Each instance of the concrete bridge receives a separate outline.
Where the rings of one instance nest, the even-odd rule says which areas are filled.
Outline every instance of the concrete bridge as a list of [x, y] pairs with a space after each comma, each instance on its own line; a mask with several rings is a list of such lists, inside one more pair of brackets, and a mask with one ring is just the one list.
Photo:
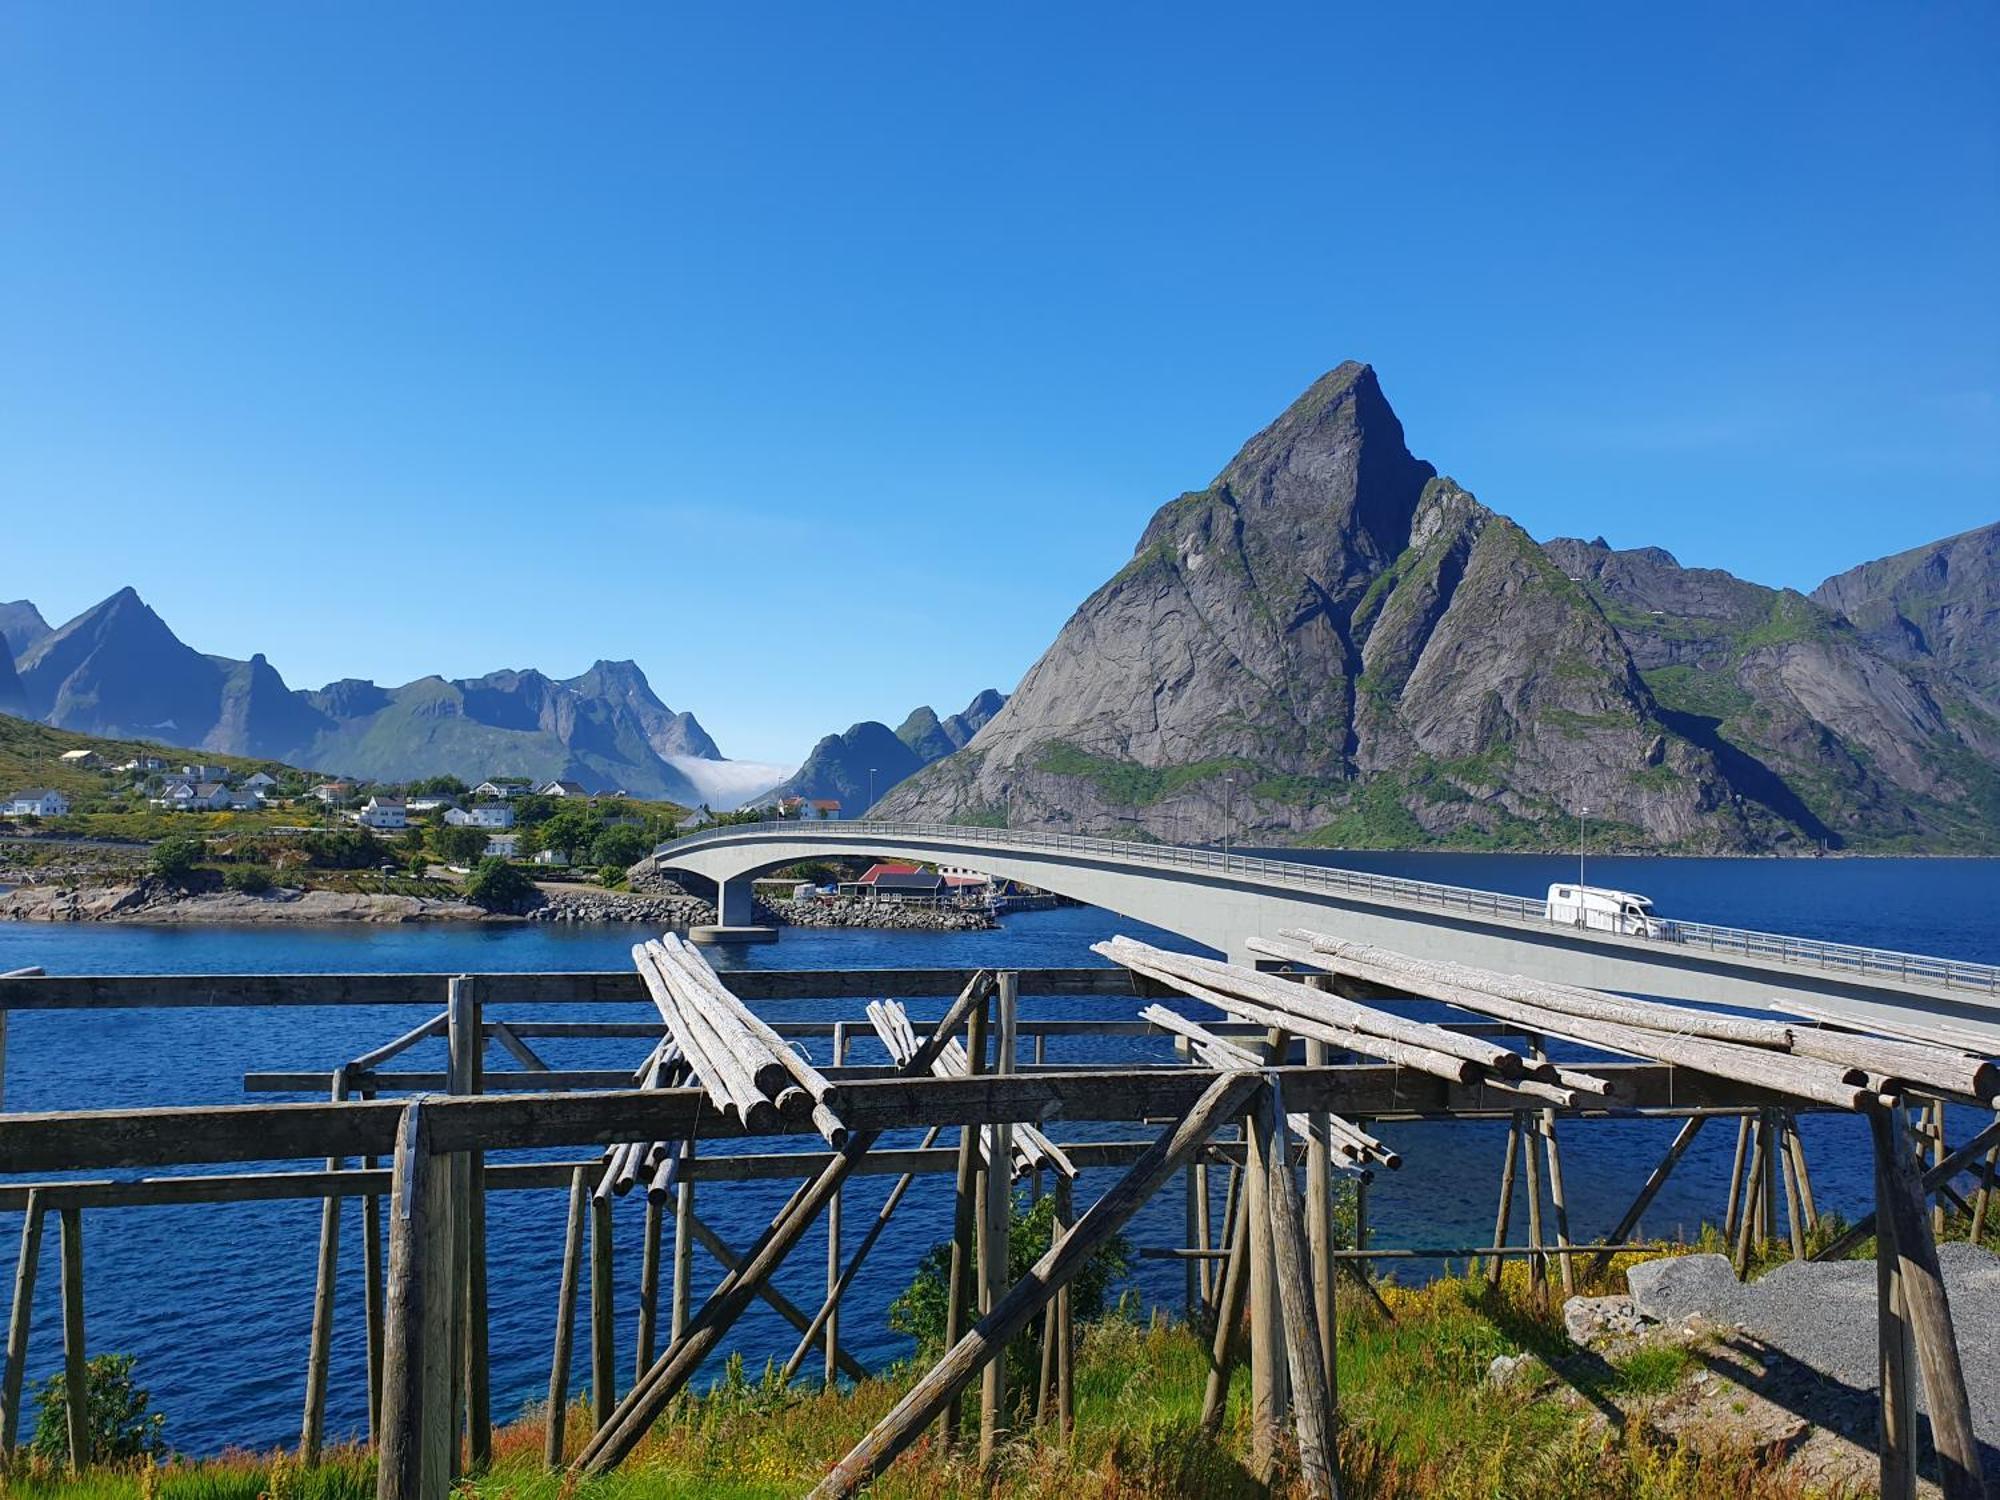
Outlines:
[[998, 878], [1030, 884], [1179, 934], [1239, 960], [1247, 960], [1246, 939], [1304, 926], [1398, 951], [1626, 993], [1762, 1009], [1776, 1002], [1990, 1053], [2000, 1046], [2000, 967], [1668, 919], [1662, 938], [1626, 936], [1549, 922], [1542, 900], [1216, 850], [967, 826], [890, 822], [783, 822], [719, 826], [659, 845], [652, 858], [659, 869], [695, 873], [717, 883], [720, 929], [751, 927], [751, 881], [757, 874], [803, 861], [843, 856], [966, 865]]

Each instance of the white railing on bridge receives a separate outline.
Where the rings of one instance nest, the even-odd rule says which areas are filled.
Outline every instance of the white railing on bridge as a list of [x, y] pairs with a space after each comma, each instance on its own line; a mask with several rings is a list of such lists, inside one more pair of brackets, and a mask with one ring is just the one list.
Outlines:
[[[656, 846], [655, 856], [729, 842], [749, 834], [839, 842], [862, 838], [937, 840], [1023, 851], [1049, 851], [1108, 857], [1130, 866], [1208, 871], [1283, 888], [1346, 894], [1394, 904], [1543, 923], [1548, 922], [1544, 900], [1336, 867], [1239, 854], [1232, 851], [980, 826], [896, 821], [775, 820], [717, 825]], [[1588, 929], [1593, 938], [1645, 946], [1669, 944], [1871, 978], [1899, 979], [1983, 994], [2000, 994], [2000, 966], [1673, 919], [1657, 919], [1661, 935], [1648, 937]]]

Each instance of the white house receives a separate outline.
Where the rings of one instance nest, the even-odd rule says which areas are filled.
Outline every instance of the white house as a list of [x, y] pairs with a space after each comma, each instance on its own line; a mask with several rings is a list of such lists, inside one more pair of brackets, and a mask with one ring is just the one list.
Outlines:
[[61, 791], [52, 789], [30, 789], [13, 794], [4, 805], [8, 816], [25, 817], [63, 816], [70, 812], [70, 801]]
[[371, 829], [401, 829], [407, 827], [407, 809], [404, 799], [377, 795], [370, 797], [360, 810], [353, 815], [356, 822]]
[[355, 788], [354, 783], [344, 780], [333, 780], [318, 784], [312, 788], [311, 795], [324, 803], [331, 803], [345, 800], [354, 794]]
[[562, 798], [583, 798], [589, 795], [580, 783], [570, 780], [552, 780], [535, 789], [539, 795]]
[[233, 772], [227, 767], [218, 765], [197, 764], [182, 766], [180, 774], [185, 778], [197, 783], [207, 782], [228, 783], [233, 779]]
[[143, 775], [161, 772], [167, 768], [167, 762], [163, 757], [152, 755], [142, 755], [118, 767], [118, 771]]
[[706, 807], [697, 807], [682, 815], [676, 825], [676, 833], [688, 833], [710, 825], [716, 820]]
[[452, 808], [445, 813], [445, 820], [448, 825], [495, 829], [510, 829], [516, 822], [514, 809], [503, 805], [477, 804], [468, 808]]
[[538, 865], [553, 867], [563, 867], [569, 864], [568, 857], [560, 851], [552, 849], [543, 849], [532, 855], [532, 862]]
[[165, 787], [160, 797], [153, 799], [155, 804], [168, 810], [198, 812], [226, 810], [231, 804], [230, 788], [218, 782], [197, 782], [178, 779]]
[[456, 810], [459, 804], [456, 798], [443, 793], [426, 793], [409, 796], [405, 802], [409, 813], [425, 813], [445, 809], [448, 821], [452, 811]]
[[88, 749], [78, 749], [60, 754], [59, 760], [63, 765], [74, 768], [85, 768], [98, 764], [98, 757], [95, 751]]
[[531, 784], [524, 779], [504, 778], [484, 781], [473, 789], [473, 796], [488, 797], [504, 800], [528, 792]]
[[260, 793], [268, 793], [279, 786], [279, 780], [263, 770], [259, 770], [244, 780], [243, 785], [245, 789]]
[[225, 788], [227, 800], [225, 805], [232, 811], [246, 811], [261, 810], [265, 804], [260, 790], [246, 788]]
[[489, 835], [485, 851], [486, 857], [496, 857], [510, 860], [519, 857], [519, 835], [514, 833], [496, 833]]

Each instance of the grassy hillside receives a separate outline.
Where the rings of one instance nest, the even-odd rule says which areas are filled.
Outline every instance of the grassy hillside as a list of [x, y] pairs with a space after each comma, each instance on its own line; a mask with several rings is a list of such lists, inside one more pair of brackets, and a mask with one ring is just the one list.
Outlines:
[[[186, 762], [228, 766], [245, 775], [262, 768], [282, 778], [291, 768], [269, 761], [178, 749], [153, 741], [107, 739], [54, 728], [32, 721], [0, 714], [0, 796], [31, 787], [48, 787], [62, 790], [73, 800], [103, 797], [119, 785], [121, 779], [106, 777], [106, 770], [143, 754], [185, 757]], [[100, 766], [75, 770], [61, 763], [62, 754], [81, 749], [96, 752]]]

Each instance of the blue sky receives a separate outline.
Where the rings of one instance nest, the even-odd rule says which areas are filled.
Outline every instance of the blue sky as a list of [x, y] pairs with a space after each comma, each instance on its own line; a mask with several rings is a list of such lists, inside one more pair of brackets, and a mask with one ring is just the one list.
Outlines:
[[1832, 570], [2000, 517], [2000, 12], [1982, 4], [1614, 7], [1082, 5], [433, 6], [13, 3], [0, 13], [0, 593], [34, 598], [57, 620], [130, 582], [197, 648], [268, 656], [293, 685], [636, 658], [672, 707], [693, 709], [732, 756], [795, 760], [824, 731], [1013, 684], [1085, 595], [1122, 563], [1155, 506], [1206, 481], [1313, 377], [1347, 357], [1374, 363], [1415, 449], [1538, 535], [1593, 534], [1806, 589]]

